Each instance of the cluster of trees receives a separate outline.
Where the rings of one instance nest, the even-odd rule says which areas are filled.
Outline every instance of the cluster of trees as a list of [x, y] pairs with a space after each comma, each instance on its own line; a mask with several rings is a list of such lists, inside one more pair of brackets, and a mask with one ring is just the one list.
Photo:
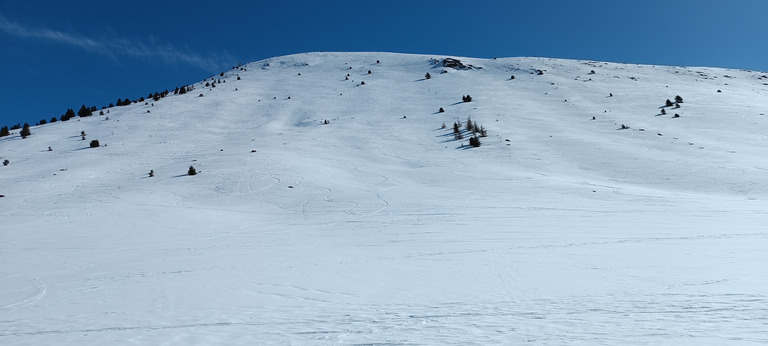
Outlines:
[[24, 123], [23, 127], [19, 124], [15, 125], [9, 129], [8, 126], [3, 126], [0, 130], [0, 137], [10, 136], [10, 131], [13, 130], [21, 129], [20, 134], [22, 138], [25, 138], [31, 135], [30, 126], [28, 123]]
[[[37, 125], [44, 125], [48, 123], [54, 123], [60, 120], [63, 121], [68, 121], [76, 116], [83, 117], [91, 116], [100, 109], [95, 106], [88, 107], [83, 104], [77, 113], [69, 107], [66, 112], [57, 119], [57, 117], [53, 117], [49, 120], [43, 119], [37, 122]], [[126, 106], [131, 104], [145, 101], [145, 97], [141, 97], [138, 99], [132, 99], [128, 98], [124, 99], [118, 98], [115, 103], [111, 103], [107, 106], [102, 107], [99, 115], [104, 115], [104, 109], [112, 108], [116, 106]], [[151, 99], [154, 101], [158, 101], [168, 95], [171, 91], [167, 90], [160, 92], [149, 93], [146, 99]], [[192, 86], [175, 87], [174, 94], [183, 94], [194, 89]], [[22, 128], [21, 124], [17, 124], [9, 130], [14, 130]], [[3, 137], [2, 132], [0, 132], [0, 137]]]
[[683, 103], [683, 100], [681, 96], [677, 95], [675, 98], [675, 102], [673, 103], [671, 100], [667, 99], [666, 99], [665, 103], [665, 107], [671, 107], [680, 108], [680, 104]]
[[[487, 133], [486, 129], [482, 125], [478, 125], [476, 121], [472, 121], [470, 117], [468, 117], [466, 122], [463, 126], [467, 132], [472, 134], [469, 140], [469, 144], [473, 147], [479, 147], [481, 144], [480, 137], [487, 137]], [[462, 131], [462, 124], [458, 122], [454, 122], [453, 127], [454, 139], [460, 140], [464, 138], [464, 135]]]
[[[670, 99], [666, 99], [664, 105], [661, 110], [661, 115], [666, 115], [667, 113], [665, 109], [663, 107], [668, 107], [681, 108], [680, 104], [683, 103], [683, 98], [678, 95], [674, 97], [675, 101], [674, 104]], [[674, 118], [679, 118], [680, 116], [679, 114], [675, 113], [673, 117]]]

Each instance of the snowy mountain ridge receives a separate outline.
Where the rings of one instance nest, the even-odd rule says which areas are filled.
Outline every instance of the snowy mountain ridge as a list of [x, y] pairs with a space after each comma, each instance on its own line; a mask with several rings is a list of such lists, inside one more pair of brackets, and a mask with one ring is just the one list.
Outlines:
[[[762, 269], [767, 233], [768, 76], [762, 72], [713, 68], [668, 67], [540, 58], [474, 58], [365, 52], [298, 54], [249, 63], [195, 83], [188, 93], [109, 109], [109, 113], [33, 127], [27, 139], [14, 134], [0, 139], [0, 185], [3, 244], [0, 248], [0, 344], [77, 343], [194, 343], [489, 344], [531, 342], [535, 344], [698, 343], [764, 343], [768, 277]], [[468, 118], [488, 131], [478, 148], [469, 147]], [[461, 124], [462, 139], [456, 139], [452, 124]], [[444, 64], [445, 58], [457, 59], [462, 65]], [[667, 106], [678, 95], [684, 102]], [[186, 175], [192, 165], [200, 174]], [[89, 148], [95, 138], [102, 146]]]

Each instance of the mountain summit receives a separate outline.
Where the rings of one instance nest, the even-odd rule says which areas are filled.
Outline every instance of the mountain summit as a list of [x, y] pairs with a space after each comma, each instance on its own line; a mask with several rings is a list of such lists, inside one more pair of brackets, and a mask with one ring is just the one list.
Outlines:
[[244, 64], [168, 94], [33, 128], [24, 139], [17, 130], [0, 139], [0, 209], [3, 217], [0, 229], [0, 312], [3, 316], [0, 344], [218, 343], [467, 344], [565, 343], [579, 344], [768, 342], [763, 331], [766, 322], [765, 227], [768, 222], [768, 119], [768, 75], [756, 71], [640, 65], [541, 58], [475, 58], [366, 52], [297, 54]]

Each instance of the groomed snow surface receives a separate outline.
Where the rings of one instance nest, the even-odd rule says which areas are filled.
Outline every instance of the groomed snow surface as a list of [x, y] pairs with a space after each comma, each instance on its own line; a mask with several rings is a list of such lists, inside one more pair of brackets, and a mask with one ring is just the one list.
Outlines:
[[[312, 53], [268, 59], [225, 72], [213, 88], [196, 81], [193, 92], [109, 109], [110, 113], [34, 127], [30, 138], [0, 137], [0, 159], [11, 161], [0, 169], [0, 345], [224, 344], [474, 345], [497, 344], [606, 345], [636, 344], [743, 345], [768, 343], [768, 79], [763, 72], [622, 64], [535, 58], [458, 59], [481, 69], [444, 68], [439, 61], [445, 57], [378, 53]], [[478, 149], [453, 138], [452, 125], [470, 117], [489, 132]], [[685, 99], [680, 108], [660, 108], [677, 94]], [[185, 175], [191, 164], [200, 172], [195, 176]], [[94, 138], [102, 147], [88, 148]], [[467, 93], [474, 101], [460, 102]]]

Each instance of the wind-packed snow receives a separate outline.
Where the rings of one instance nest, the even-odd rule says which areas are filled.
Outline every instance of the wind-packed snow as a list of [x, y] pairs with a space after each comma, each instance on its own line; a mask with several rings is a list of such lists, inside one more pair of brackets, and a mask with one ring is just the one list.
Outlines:
[[[34, 127], [30, 137], [0, 137], [0, 159], [11, 162], [0, 171], [0, 291], [0, 345], [87, 344], [296, 344], [437, 345], [514, 344], [616, 345], [621, 344], [768, 344], [768, 78], [761, 72], [706, 68], [668, 67], [535, 58], [459, 59], [475, 69], [442, 68], [439, 56], [380, 53], [311, 53], [274, 58], [227, 71], [213, 89], [197, 81], [192, 92], [109, 109], [110, 113]], [[465, 124], [468, 116], [489, 131], [480, 148], [467, 147], [469, 134], [454, 140], [453, 121]], [[660, 108], [679, 94], [684, 100], [680, 108]], [[191, 164], [200, 172], [195, 176], [185, 175]], [[94, 138], [102, 147], [88, 148]], [[460, 102], [469, 93], [473, 102]]]

